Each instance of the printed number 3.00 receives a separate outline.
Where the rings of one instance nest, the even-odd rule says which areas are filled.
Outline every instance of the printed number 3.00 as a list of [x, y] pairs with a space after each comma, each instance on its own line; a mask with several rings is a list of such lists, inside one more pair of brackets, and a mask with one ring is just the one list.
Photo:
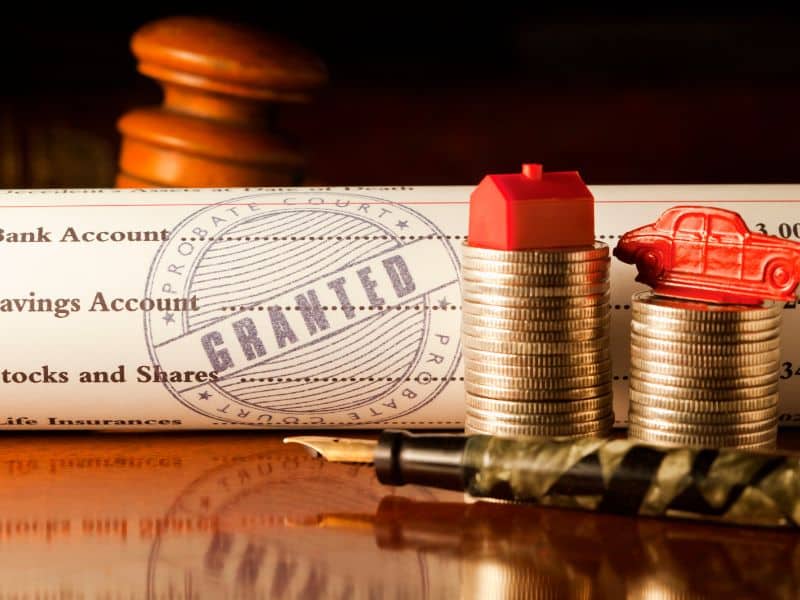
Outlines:
[[[777, 235], [783, 239], [796, 238], [800, 238], [800, 223], [785, 223], [779, 223]], [[763, 234], [771, 235], [770, 234], [766, 227], [765, 223], [758, 222], [756, 226], [757, 231]]]

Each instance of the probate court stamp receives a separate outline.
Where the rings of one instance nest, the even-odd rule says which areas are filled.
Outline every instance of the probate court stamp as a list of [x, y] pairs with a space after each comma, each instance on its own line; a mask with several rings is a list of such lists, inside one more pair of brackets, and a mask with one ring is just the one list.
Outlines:
[[177, 225], [161, 248], [151, 268], [145, 296], [196, 297], [199, 309], [172, 314], [145, 313], [147, 338], [153, 362], [165, 370], [203, 367], [214, 374], [210, 380], [166, 384], [171, 393], [188, 407], [216, 421], [264, 425], [327, 425], [378, 423], [404, 416], [432, 401], [454, 376], [460, 358], [459, 341], [450, 324], [458, 299], [459, 259], [452, 240], [420, 212], [375, 196], [336, 192], [294, 192], [243, 196], [199, 210]]

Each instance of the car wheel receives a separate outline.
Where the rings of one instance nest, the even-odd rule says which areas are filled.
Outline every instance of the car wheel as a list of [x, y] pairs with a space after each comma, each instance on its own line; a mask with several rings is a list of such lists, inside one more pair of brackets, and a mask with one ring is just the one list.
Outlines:
[[767, 269], [766, 276], [767, 283], [777, 291], [782, 292], [792, 292], [797, 286], [794, 270], [789, 262], [784, 260], [778, 260], [771, 262]]
[[659, 277], [664, 271], [664, 264], [663, 255], [660, 250], [653, 248], [643, 248], [637, 252], [636, 264], [640, 272], [644, 272], [653, 277]]

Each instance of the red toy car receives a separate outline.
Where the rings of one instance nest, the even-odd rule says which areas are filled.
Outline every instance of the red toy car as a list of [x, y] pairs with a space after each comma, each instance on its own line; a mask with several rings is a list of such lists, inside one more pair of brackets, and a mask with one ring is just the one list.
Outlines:
[[656, 293], [684, 298], [720, 303], [758, 304], [765, 299], [792, 301], [800, 280], [800, 243], [749, 231], [739, 214], [719, 208], [692, 206], [679, 206], [666, 210], [655, 223], [635, 229], [623, 235], [612, 253], [623, 262], [636, 265], [639, 272], [636, 280], [651, 286]]

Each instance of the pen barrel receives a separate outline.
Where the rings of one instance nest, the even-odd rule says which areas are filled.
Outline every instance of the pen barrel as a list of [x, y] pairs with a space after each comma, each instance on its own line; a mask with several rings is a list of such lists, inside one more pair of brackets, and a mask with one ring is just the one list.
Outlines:
[[464, 436], [427, 434], [417, 435], [403, 431], [384, 430], [374, 451], [374, 461], [376, 474], [380, 482], [389, 485], [397, 485], [414, 484], [431, 486], [444, 489], [463, 490], [465, 485], [463, 464], [464, 450], [468, 438]]
[[465, 490], [472, 496], [620, 514], [682, 518], [746, 525], [796, 528], [800, 519], [800, 457], [795, 456], [730, 450], [655, 447], [624, 440], [587, 439], [542, 441], [473, 436], [467, 440], [463, 458]]

